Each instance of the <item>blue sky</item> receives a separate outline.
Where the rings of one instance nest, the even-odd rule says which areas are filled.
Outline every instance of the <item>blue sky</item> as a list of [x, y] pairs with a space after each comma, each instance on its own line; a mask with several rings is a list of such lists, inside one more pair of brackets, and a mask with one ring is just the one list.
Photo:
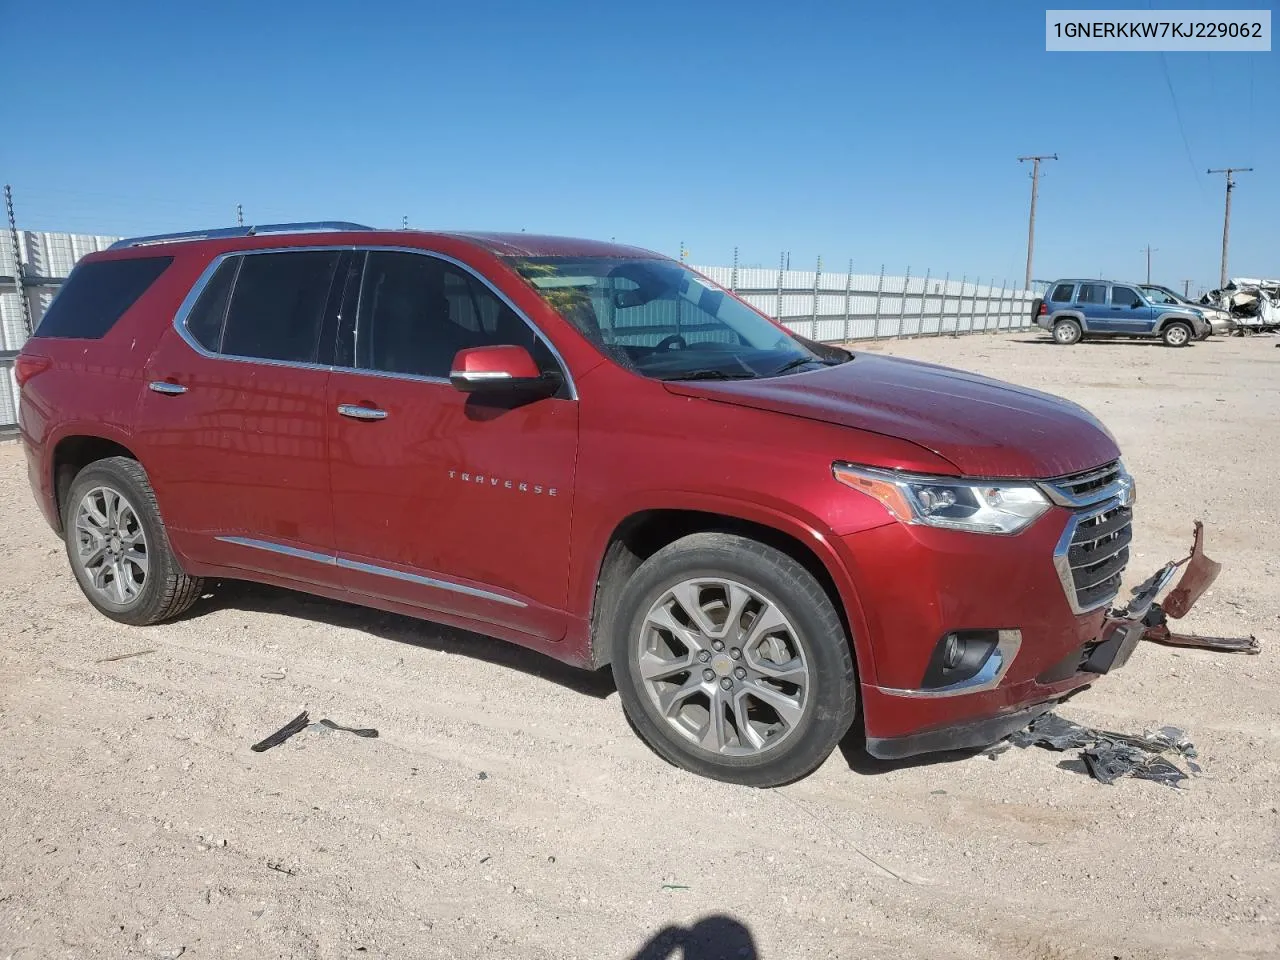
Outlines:
[[217, 4], [70, 2], [8, 5], [0, 76], [11, 99], [0, 161], [0, 179], [14, 184], [22, 227], [132, 234], [230, 223], [240, 202], [249, 221], [344, 218], [380, 225], [541, 231], [625, 240], [674, 254], [683, 240], [694, 263], [728, 263], [737, 244], [742, 262], [774, 265], [785, 248], [794, 267], [810, 267], [820, 253], [828, 269], [931, 271], [1015, 281], [1023, 276], [1030, 170], [1017, 155], [1058, 152], [1041, 181], [1034, 274], [1142, 277], [1150, 243], [1157, 282], [1217, 285], [1224, 183], [1205, 168], [1246, 165], [1233, 201], [1231, 273], [1280, 275], [1279, 53], [1045, 53], [1044, 6], [1022, 2], [942, 3], [612, 2], [254, 2], [223, 0]]

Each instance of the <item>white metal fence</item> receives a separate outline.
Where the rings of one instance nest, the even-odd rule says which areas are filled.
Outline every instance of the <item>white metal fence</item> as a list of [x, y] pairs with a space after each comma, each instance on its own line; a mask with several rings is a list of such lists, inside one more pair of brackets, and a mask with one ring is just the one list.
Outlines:
[[1035, 292], [962, 279], [956, 280], [927, 272], [924, 276], [842, 273], [749, 267], [693, 266], [715, 282], [733, 290], [758, 309], [778, 319], [792, 331], [816, 341], [837, 342], [865, 339], [967, 334], [1023, 328], [1029, 325]]
[[[793, 331], [816, 341], [837, 342], [882, 338], [953, 335], [1016, 329], [1030, 325], [1033, 292], [926, 272], [924, 276], [844, 273], [732, 266], [695, 266], [716, 283], [733, 290], [763, 313], [778, 319]], [[48, 232], [18, 231], [16, 235], [21, 271], [15, 266], [12, 233], [0, 242], [0, 431], [17, 423], [17, 389], [13, 374], [13, 359], [27, 337], [27, 313], [34, 329], [60, 285], [79, 258], [110, 245], [117, 237]]]
[[[61, 283], [78, 260], [89, 253], [106, 248], [118, 238], [53, 232], [7, 231], [0, 241], [0, 431], [17, 424], [17, 387], [13, 369], [14, 358], [27, 338], [28, 313], [32, 329], [39, 322]], [[15, 240], [19, 259], [15, 263]]]

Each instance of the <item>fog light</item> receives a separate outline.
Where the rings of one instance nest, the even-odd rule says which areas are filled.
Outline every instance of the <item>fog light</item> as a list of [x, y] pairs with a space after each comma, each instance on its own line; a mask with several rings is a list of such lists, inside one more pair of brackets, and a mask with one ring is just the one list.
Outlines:
[[943, 665], [945, 669], [952, 670], [959, 666], [963, 658], [966, 644], [956, 633], [950, 633], [944, 638], [943, 659]]

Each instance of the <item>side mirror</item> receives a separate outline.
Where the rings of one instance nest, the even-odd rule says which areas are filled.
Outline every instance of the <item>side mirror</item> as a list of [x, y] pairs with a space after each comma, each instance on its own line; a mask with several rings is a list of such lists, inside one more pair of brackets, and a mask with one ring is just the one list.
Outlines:
[[516, 345], [495, 345], [461, 350], [456, 355], [451, 366], [450, 383], [463, 393], [488, 395], [509, 394], [524, 394], [534, 396], [549, 396], [559, 389], [563, 379], [557, 374], [541, 372], [527, 349]]

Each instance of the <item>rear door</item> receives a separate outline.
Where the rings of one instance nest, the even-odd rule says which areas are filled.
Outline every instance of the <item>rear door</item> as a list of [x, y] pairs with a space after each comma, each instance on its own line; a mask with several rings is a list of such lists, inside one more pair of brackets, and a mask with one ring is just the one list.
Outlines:
[[1076, 297], [1076, 307], [1084, 314], [1086, 327], [1089, 331], [1102, 332], [1115, 332], [1115, 327], [1110, 314], [1107, 299], [1107, 284], [1102, 282], [1096, 283], [1080, 283]]
[[151, 356], [140, 412], [140, 442], [172, 540], [181, 553], [199, 562], [268, 572], [311, 583], [334, 583], [333, 530], [327, 460], [327, 391], [339, 302], [353, 255], [346, 251], [302, 250], [224, 255], [213, 263]]
[[1153, 309], [1135, 288], [1121, 285], [1112, 285], [1109, 308], [1111, 322], [1117, 332], [1139, 335], [1151, 333], [1153, 319]]
[[471, 346], [514, 344], [527, 348], [544, 369], [563, 369], [549, 347], [496, 289], [458, 261], [424, 253], [377, 250], [368, 252], [354, 338], [340, 333], [340, 351], [350, 350], [349, 369], [334, 369], [327, 404], [336, 547], [344, 584], [355, 592], [513, 628], [547, 639], [559, 639], [564, 633], [572, 494], [577, 455], [578, 409], [569, 387], [563, 395], [522, 402], [487, 400], [459, 392], [447, 380], [456, 351]]

